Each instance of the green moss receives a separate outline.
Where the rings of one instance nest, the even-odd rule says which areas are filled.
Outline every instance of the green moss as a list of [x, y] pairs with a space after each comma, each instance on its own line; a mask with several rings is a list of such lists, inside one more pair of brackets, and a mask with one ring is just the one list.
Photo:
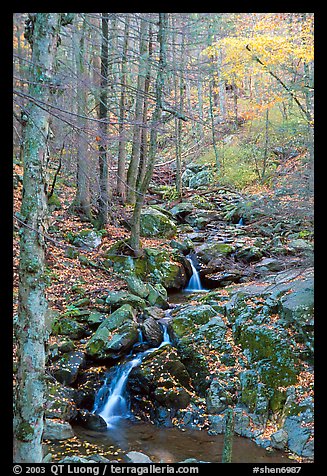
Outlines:
[[26, 422], [22, 422], [18, 427], [16, 431], [16, 436], [18, 440], [27, 442], [33, 439], [34, 434], [34, 430], [32, 426], [28, 423]]

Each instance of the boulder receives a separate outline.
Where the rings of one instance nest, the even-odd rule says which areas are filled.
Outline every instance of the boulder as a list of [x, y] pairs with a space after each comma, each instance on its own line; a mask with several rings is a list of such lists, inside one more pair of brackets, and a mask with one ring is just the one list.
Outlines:
[[82, 231], [75, 235], [73, 240], [73, 244], [84, 249], [94, 249], [96, 248], [101, 244], [102, 238], [100, 233], [94, 230], [82, 230]]
[[314, 454], [313, 433], [313, 429], [306, 426], [301, 416], [291, 416], [286, 418], [283, 426], [283, 430], [288, 433], [288, 438], [287, 445], [290, 450], [300, 456], [312, 458]]
[[286, 447], [288, 440], [288, 436], [287, 432], [283, 429], [280, 429], [271, 435], [270, 440], [271, 438], [271, 445], [273, 448], [282, 450]]
[[188, 186], [193, 189], [199, 188], [199, 187], [203, 186], [208, 185], [213, 182], [214, 177], [212, 171], [208, 169], [204, 169], [192, 175], [189, 179], [189, 184]]
[[72, 351], [62, 355], [60, 359], [56, 363], [53, 372], [54, 377], [61, 383], [65, 385], [72, 385], [76, 381], [81, 368], [85, 367], [85, 354], [81, 351]]
[[[140, 366], [135, 368], [131, 371], [128, 383], [129, 390], [133, 400], [137, 406], [145, 397], [151, 400], [153, 404], [163, 407], [176, 409], [180, 408], [184, 408], [190, 403], [190, 396], [187, 390], [190, 388], [190, 377], [185, 367], [179, 358], [176, 350], [170, 344], [163, 346], [146, 356]], [[156, 410], [153, 415], [153, 417], [157, 416]]]
[[57, 381], [53, 379], [47, 383], [47, 399], [45, 409], [45, 417], [51, 419], [57, 419], [64, 420], [70, 422], [76, 417], [77, 413], [77, 409], [75, 401], [74, 389], [66, 387]]
[[132, 463], [136, 464], [136, 463], [140, 464], [153, 463], [153, 462], [148, 456], [143, 453], [135, 451], [130, 451], [125, 455], [125, 459], [127, 463]]
[[134, 275], [142, 281], [148, 281], [151, 285], [160, 284], [167, 289], [180, 289], [186, 286], [188, 279], [187, 273], [182, 263], [178, 260], [179, 256], [176, 250], [170, 251], [158, 248], [143, 248], [143, 255], [137, 258], [128, 255], [124, 255], [125, 245], [123, 242], [119, 242], [106, 251], [105, 256], [114, 270], [124, 276]]
[[200, 246], [197, 250], [197, 257], [201, 263], [208, 264], [212, 260], [221, 258], [229, 256], [235, 249], [231, 244], [225, 243], [215, 242], [213, 243], [206, 243]]
[[95, 431], [106, 431], [107, 429], [107, 424], [105, 420], [99, 415], [94, 413], [92, 413], [86, 410], [79, 410], [76, 420], [76, 423], [85, 428]]
[[74, 433], [71, 425], [67, 422], [63, 422], [56, 420], [46, 419], [44, 428], [43, 439], [48, 440], [55, 441], [68, 439], [73, 437]]
[[163, 331], [162, 327], [158, 322], [157, 320], [151, 317], [150, 317], [145, 320], [145, 321], [142, 326], [142, 330], [145, 341], [147, 341], [151, 346], [152, 347], [158, 347], [161, 343], [163, 339]]
[[126, 303], [110, 315], [98, 328], [94, 334], [89, 340], [86, 347], [87, 356], [95, 360], [111, 359], [119, 357], [123, 353], [131, 349], [134, 344], [138, 341], [138, 326], [134, 319], [135, 315], [134, 309]]
[[128, 304], [136, 309], [143, 309], [146, 305], [145, 300], [133, 294], [129, 293], [125, 291], [114, 291], [109, 293], [106, 299], [106, 304], [114, 308], [118, 308], [126, 304]]
[[141, 236], [150, 237], [172, 238], [177, 232], [177, 227], [175, 223], [164, 213], [153, 207], [150, 207], [143, 210], [141, 214], [140, 221], [140, 230]]
[[55, 319], [52, 325], [52, 334], [57, 335], [64, 335], [72, 339], [79, 339], [85, 335], [86, 328], [75, 320], [71, 318], [61, 316]]

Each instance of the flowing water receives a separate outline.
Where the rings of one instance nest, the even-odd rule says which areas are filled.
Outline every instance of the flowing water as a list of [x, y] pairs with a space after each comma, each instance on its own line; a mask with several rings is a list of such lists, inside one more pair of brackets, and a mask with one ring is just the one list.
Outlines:
[[[97, 453], [105, 456], [111, 460], [124, 461], [124, 455], [129, 451], [140, 451], [148, 455], [153, 462], [173, 463], [182, 461], [187, 458], [195, 458], [200, 461], [213, 462], [221, 462], [224, 435], [213, 436], [204, 431], [192, 429], [165, 428], [132, 419], [128, 395], [126, 388], [128, 378], [132, 369], [140, 365], [146, 356], [164, 345], [171, 343], [168, 331], [167, 321], [170, 317], [168, 311], [166, 319], [161, 320], [163, 331], [163, 339], [160, 346], [136, 353], [136, 348], [145, 343], [141, 331], [139, 331], [139, 341], [134, 350], [126, 360], [109, 371], [106, 381], [96, 396], [93, 412], [99, 414], [107, 423], [108, 432], [99, 432], [86, 429], [78, 426], [73, 429], [78, 439], [78, 455], [89, 454], [90, 446], [94, 447]], [[291, 464], [296, 462], [289, 459], [286, 453], [276, 451], [268, 452], [250, 440], [235, 435], [233, 441], [233, 463], [278, 463]], [[185, 291], [204, 291], [197, 270], [190, 258], [193, 274]], [[53, 443], [59, 459], [61, 453], [67, 456], [67, 449], [64, 442]], [[185, 294], [178, 292], [178, 302], [185, 302]], [[171, 298], [171, 302], [176, 300]]]
[[[136, 367], [140, 365], [145, 356], [151, 353], [170, 342], [167, 326], [165, 322], [162, 323], [163, 331], [163, 339], [159, 347], [149, 349], [134, 356], [116, 367], [113, 372], [109, 373], [105, 383], [96, 396], [93, 412], [98, 414], [106, 421], [108, 429], [114, 428], [121, 419], [128, 419], [131, 415], [129, 405], [128, 396], [126, 392], [126, 386], [130, 372]], [[139, 344], [144, 342], [141, 330], [139, 333]]]
[[202, 285], [201, 283], [200, 276], [196, 268], [192, 258], [191, 256], [187, 256], [187, 258], [191, 266], [192, 270], [192, 275], [185, 290], [187, 292], [193, 292], [200, 291], [204, 292], [207, 291]]

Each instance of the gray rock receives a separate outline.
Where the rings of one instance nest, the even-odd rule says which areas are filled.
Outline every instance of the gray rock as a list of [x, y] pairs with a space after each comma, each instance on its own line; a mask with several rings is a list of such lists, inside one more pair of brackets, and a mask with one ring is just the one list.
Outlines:
[[56, 420], [46, 419], [45, 422], [45, 426], [43, 436], [44, 439], [55, 441], [68, 439], [73, 437], [74, 433], [71, 425], [67, 422], [60, 422]]
[[140, 463], [142, 464], [147, 463], [151, 463], [153, 462], [148, 456], [143, 453], [135, 451], [129, 451], [125, 456], [126, 462], [131, 463]]
[[79, 234], [75, 236], [73, 243], [76, 246], [87, 249], [94, 249], [98, 247], [101, 243], [102, 239], [100, 234], [97, 232], [93, 230], [84, 230], [79, 233]]
[[189, 182], [189, 187], [192, 188], [198, 188], [202, 186], [210, 184], [213, 180], [213, 176], [212, 171], [208, 169], [204, 169], [190, 177]]
[[93, 413], [90, 412], [86, 410], [79, 410], [77, 418], [78, 423], [85, 428], [96, 431], [106, 431], [107, 429], [107, 425], [105, 421], [100, 415]]
[[279, 449], [283, 449], [286, 447], [288, 440], [288, 436], [287, 432], [283, 429], [280, 429], [271, 435], [271, 446], [274, 448]]
[[87, 457], [73, 456], [67, 456], [65, 457], [58, 462], [61, 463], [95, 463], [97, 462], [92, 460], [85, 458]]
[[56, 363], [56, 365], [53, 371], [53, 374], [57, 380], [61, 383], [65, 385], [72, 385], [77, 379], [79, 371], [85, 366], [85, 354], [81, 351], [73, 351], [63, 354], [62, 356]]
[[313, 457], [313, 443], [311, 443], [313, 433], [313, 429], [309, 427], [303, 426], [303, 422], [301, 416], [291, 416], [286, 418], [284, 422], [283, 429], [287, 432], [288, 436], [288, 448], [293, 452], [300, 456]]
[[149, 317], [150, 318], [146, 319], [142, 326], [143, 335], [145, 339], [151, 346], [151, 347], [155, 347], [159, 346], [163, 339], [163, 331], [162, 327], [158, 322], [156, 319]]

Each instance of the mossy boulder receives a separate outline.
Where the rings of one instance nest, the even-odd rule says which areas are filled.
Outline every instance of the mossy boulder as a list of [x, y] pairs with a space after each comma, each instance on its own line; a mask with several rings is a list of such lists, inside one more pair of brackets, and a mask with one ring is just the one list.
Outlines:
[[299, 372], [299, 361], [294, 355], [291, 343], [282, 336], [281, 332], [277, 329], [269, 327], [266, 325], [252, 325], [246, 324], [239, 327], [234, 336], [236, 343], [241, 345], [242, 349], [247, 351], [247, 354], [251, 362], [254, 363], [259, 374], [261, 382], [265, 383], [269, 388], [276, 389], [281, 386], [286, 386], [294, 384], [297, 380], [297, 376]]
[[189, 187], [194, 189], [198, 188], [202, 186], [208, 185], [213, 182], [214, 176], [211, 170], [209, 169], [204, 169], [192, 175], [189, 179]]
[[199, 247], [197, 251], [197, 256], [201, 263], [207, 264], [211, 261], [217, 259], [227, 257], [231, 255], [235, 249], [233, 246], [227, 243], [206, 243]]
[[174, 236], [177, 231], [177, 227], [175, 223], [168, 217], [166, 213], [163, 213], [157, 209], [152, 207], [150, 207], [143, 210], [141, 214], [140, 221], [140, 228], [141, 236], [148, 237], [153, 237], [170, 238]]
[[73, 421], [77, 414], [77, 408], [74, 393], [74, 389], [65, 386], [59, 382], [51, 378], [51, 381], [47, 381], [47, 399], [45, 407], [45, 417], [53, 419], [59, 419], [67, 421]]
[[73, 319], [66, 317], [59, 317], [55, 319], [52, 325], [52, 334], [57, 335], [64, 335], [69, 337], [72, 339], [79, 339], [85, 335], [85, 327], [81, 324], [77, 322]]
[[84, 249], [92, 249], [96, 248], [101, 244], [102, 238], [101, 234], [98, 232], [94, 230], [88, 229], [86, 229], [74, 235], [72, 242], [73, 245], [80, 247]]
[[[149, 305], [152, 306], [156, 305], [166, 310], [169, 306], [167, 300], [168, 297], [166, 289], [160, 284], [156, 284], [152, 285], [150, 283], [146, 283], [133, 274], [125, 278], [129, 291], [143, 300], [146, 300]], [[144, 306], [141, 307], [144, 308]]]
[[177, 351], [170, 344], [161, 347], [144, 358], [142, 364], [132, 370], [129, 379], [128, 384], [132, 398], [136, 402], [140, 400], [145, 396], [154, 400], [159, 405], [168, 408], [184, 408], [190, 403], [190, 396], [187, 390], [190, 389], [190, 377], [186, 368], [179, 358]]
[[106, 299], [106, 304], [113, 308], [117, 308], [123, 305], [128, 304], [136, 309], [143, 309], [146, 305], [145, 300], [133, 294], [129, 293], [125, 291], [117, 291], [115, 292], [110, 292]]
[[151, 284], [160, 284], [167, 289], [180, 289], [186, 286], [188, 279], [187, 273], [181, 261], [177, 259], [179, 257], [172, 251], [168, 251], [164, 249], [150, 248], [144, 248], [143, 255], [139, 257], [135, 257], [123, 254], [125, 246], [123, 242], [118, 242], [104, 253], [108, 261], [108, 264], [112, 265], [115, 272], [119, 273], [124, 277], [133, 275], [143, 281], [147, 281]]
[[203, 305], [197, 306], [189, 305], [180, 310], [171, 321], [170, 326], [173, 340], [179, 353], [181, 359], [188, 371], [193, 381], [196, 390], [203, 396], [208, 385], [209, 373], [207, 359], [203, 352], [203, 345], [206, 340], [210, 344], [210, 334], [207, 340], [206, 332], [211, 326], [217, 324], [216, 332], [221, 332], [221, 328], [219, 320], [216, 322], [211, 321], [217, 317], [217, 313], [210, 305]]
[[87, 356], [95, 360], [113, 359], [120, 356], [125, 352], [131, 349], [138, 339], [138, 326], [134, 319], [135, 317], [135, 311], [130, 305], [125, 304], [110, 315], [98, 328], [94, 334], [89, 340], [86, 347]]
[[60, 359], [57, 361], [53, 370], [53, 374], [57, 380], [61, 383], [65, 385], [71, 385], [77, 380], [78, 374], [85, 365], [85, 354], [81, 351], [72, 351], [62, 355]]

